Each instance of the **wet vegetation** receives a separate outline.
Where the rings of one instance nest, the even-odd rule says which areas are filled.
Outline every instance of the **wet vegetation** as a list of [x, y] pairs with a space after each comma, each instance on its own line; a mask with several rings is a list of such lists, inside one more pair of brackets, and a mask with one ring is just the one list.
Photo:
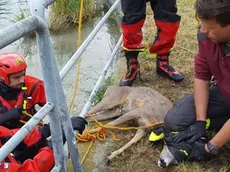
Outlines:
[[103, 83], [101, 87], [99, 89], [94, 99], [93, 105], [94, 104], [95, 105], [101, 101], [105, 92], [108, 87], [109, 86], [113, 84], [113, 80], [111, 76], [107, 78], [106, 78]]
[[11, 21], [15, 23], [20, 21], [24, 19], [30, 15], [30, 14], [29, 10], [24, 10], [20, 8], [20, 12], [16, 15], [14, 17]]
[[[78, 24], [79, 16], [80, 4], [80, 0], [57, 0], [51, 5], [50, 20], [50, 28], [52, 31], [56, 31], [66, 29], [71, 26], [74, 26]], [[96, 12], [95, 1], [93, 0], [84, 0], [83, 16], [82, 17], [83, 21], [86, 21], [90, 19]]]
[[[76, 26], [79, 22], [79, 18], [80, 4], [81, 0], [56, 0], [50, 7], [49, 15], [49, 19], [48, 24], [49, 22], [49, 28], [52, 33], [54, 33], [58, 31], [65, 30], [70, 27]], [[90, 20], [95, 14], [96, 13], [96, 9], [95, 0], [83, 0], [83, 8], [82, 21], [84, 22]], [[18, 0], [17, 4], [25, 4], [29, 7], [27, 9], [22, 9], [20, 8], [18, 13], [15, 15], [11, 21], [15, 23], [18, 22], [31, 15], [28, 2], [28, 0], [23, 1], [19, 0]]]
[[[18, 0], [17, 3], [17, 4], [19, 7], [19, 12], [10, 20], [14, 23], [18, 22], [20, 21], [31, 15], [28, 0]], [[24, 7], [21, 7], [22, 6]]]

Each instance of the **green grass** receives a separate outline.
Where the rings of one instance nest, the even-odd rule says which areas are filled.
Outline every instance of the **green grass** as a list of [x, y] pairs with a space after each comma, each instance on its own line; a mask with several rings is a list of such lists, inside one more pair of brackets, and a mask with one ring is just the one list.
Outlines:
[[111, 76], [106, 79], [105, 80], [101, 87], [99, 89], [94, 99], [93, 105], [94, 104], [95, 105], [101, 101], [106, 90], [108, 86], [113, 84], [113, 80]]
[[[50, 24], [50, 30], [54, 32], [61, 30], [67, 29], [68, 27], [77, 25], [79, 21], [78, 20], [79, 16], [80, 4], [80, 0], [56, 0], [51, 6], [51, 12], [50, 17], [51, 15]], [[95, 13], [96, 11], [95, 7], [94, 0], [84, 0], [83, 16], [82, 17], [83, 21], [89, 20]]]
[[[14, 23], [20, 22], [22, 20], [30, 16], [31, 14], [29, 10], [30, 9], [21, 9], [20, 7], [19, 12], [20, 13], [17, 13], [11, 21]], [[33, 31], [26, 36], [24, 37], [30, 37], [31, 38], [35, 37], [36, 33], [35, 35], [35, 31]], [[19, 0], [18, 2], [20, 2]]]
[[10, 20], [15, 23], [20, 21], [24, 19], [30, 15], [30, 14], [29, 10], [22, 10], [20, 7], [20, 11], [16, 16], [15, 14], [14, 19]]

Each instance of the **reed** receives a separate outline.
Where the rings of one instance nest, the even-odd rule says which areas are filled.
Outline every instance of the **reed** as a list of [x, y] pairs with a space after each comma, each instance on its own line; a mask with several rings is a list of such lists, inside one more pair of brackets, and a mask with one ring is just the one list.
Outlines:
[[[53, 3], [51, 7], [50, 18], [50, 26], [49, 24], [50, 30], [55, 32], [60, 30], [64, 30], [71, 26], [74, 26], [78, 24], [79, 13], [80, 7], [80, 0], [56, 0], [54, 4]], [[95, 5], [94, 0], [84, 0], [84, 4], [83, 15], [82, 17], [83, 21], [87, 21], [88, 20], [96, 13], [96, 9]]]

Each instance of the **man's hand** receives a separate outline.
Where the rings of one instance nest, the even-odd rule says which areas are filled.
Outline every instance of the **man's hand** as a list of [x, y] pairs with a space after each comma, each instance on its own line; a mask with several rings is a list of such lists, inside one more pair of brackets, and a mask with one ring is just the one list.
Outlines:
[[187, 159], [189, 161], [202, 161], [209, 160], [211, 158], [211, 154], [206, 151], [205, 146], [206, 143], [204, 141], [200, 140], [198, 141], [196, 141], [193, 146], [193, 148]]
[[0, 115], [0, 125], [3, 125], [7, 122], [13, 121], [17, 121], [18, 122], [20, 120], [22, 108], [20, 107], [16, 107], [12, 108], [6, 112], [1, 114]]
[[[72, 125], [73, 129], [74, 130], [78, 130], [81, 135], [84, 130], [87, 123], [87, 121], [83, 118], [79, 116], [76, 117], [72, 117], [71, 120]], [[42, 133], [45, 138], [49, 137], [51, 135], [50, 131], [50, 127], [49, 124], [46, 124], [40, 127], [39, 128], [40, 133]]]
[[39, 127], [39, 130], [42, 135], [46, 138], [50, 136], [51, 135], [50, 128], [49, 124], [44, 124], [44, 125]]
[[72, 117], [71, 119], [72, 125], [74, 130], [78, 130], [81, 135], [85, 129], [85, 125], [87, 124], [87, 121], [83, 118], [79, 116], [75, 117]]
[[196, 123], [192, 125], [187, 129], [178, 133], [179, 134], [174, 135], [173, 138], [174, 142], [178, 143], [182, 141], [182, 140], [186, 140], [189, 143], [193, 143], [197, 140], [201, 138], [205, 133], [205, 128], [206, 122], [204, 121], [196, 121]]

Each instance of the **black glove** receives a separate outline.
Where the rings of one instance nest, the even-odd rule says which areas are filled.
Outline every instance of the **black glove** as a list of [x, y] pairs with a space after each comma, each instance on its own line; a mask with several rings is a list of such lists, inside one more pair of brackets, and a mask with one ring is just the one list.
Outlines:
[[51, 149], [53, 149], [52, 140], [50, 139], [51, 140], [47, 140], [47, 146]]
[[[78, 130], [81, 135], [84, 130], [87, 123], [87, 121], [83, 118], [79, 116], [75, 117], [72, 117], [71, 120], [72, 126], [74, 130]], [[50, 136], [51, 135], [50, 131], [50, 127], [49, 124], [46, 124], [40, 127], [39, 128], [40, 133], [42, 133], [42, 135], [46, 138]]]
[[165, 129], [165, 128], [163, 124], [161, 124], [154, 126], [151, 130], [151, 132], [153, 132], [158, 135], [162, 133], [164, 133]]
[[[12, 153], [14, 154], [14, 158], [18, 161], [22, 163], [26, 160], [31, 159], [36, 156], [41, 148], [48, 146], [46, 138], [42, 137], [44, 138], [42, 138], [35, 143], [35, 144], [28, 147], [25, 143], [20, 143], [21, 145], [21, 149], [17, 149], [17, 147]], [[22, 149], [22, 145], [24, 145], [24, 149]]]
[[173, 137], [174, 142], [178, 143], [182, 141], [182, 140], [186, 140], [190, 144], [195, 142], [195, 141], [199, 139], [203, 136], [204, 136], [205, 132], [205, 128], [206, 122], [204, 121], [196, 121], [196, 123], [192, 125], [187, 129], [178, 133], [179, 134], [175, 134]]
[[75, 117], [72, 117], [71, 120], [73, 128], [73, 130], [78, 130], [81, 135], [85, 129], [85, 125], [87, 124], [87, 121], [83, 118], [79, 116]]
[[39, 130], [42, 135], [46, 138], [50, 136], [51, 135], [50, 128], [49, 124], [44, 124], [44, 125], [39, 127]]
[[22, 108], [20, 107], [16, 107], [12, 108], [4, 113], [0, 114], [0, 125], [3, 125], [7, 122], [14, 121], [18, 122], [20, 120]]
[[191, 145], [187, 142], [183, 140], [182, 141], [178, 143], [174, 142], [173, 137], [176, 134], [173, 134], [173, 133], [166, 130], [164, 132], [164, 137], [163, 139], [165, 144], [167, 145], [168, 149], [170, 152], [174, 157], [177, 161], [179, 163], [185, 161], [188, 155], [191, 151], [192, 149], [192, 145]]
[[173, 137], [176, 135], [172, 133], [166, 130], [165, 129], [164, 135], [165, 135], [163, 139], [166, 145], [175, 147], [176, 149], [181, 150], [187, 150], [185, 151], [190, 152], [192, 149], [192, 145], [188, 143], [189, 142], [183, 140], [180, 142], [176, 143], [173, 138]]
[[193, 144], [193, 148], [187, 159], [189, 161], [202, 161], [209, 160], [211, 158], [211, 154], [206, 151], [205, 148], [206, 141], [203, 139], [201, 139], [197, 141]]
[[[39, 127], [39, 132], [42, 134], [43, 138], [48, 138], [51, 134], [50, 125], [49, 124], [45, 124], [45, 125]], [[66, 139], [63, 128], [62, 129], [62, 133], [63, 141], [63, 145], [66, 141]], [[48, 142], [47, 140], [47, 144], [52, 150], [52, 142], [50, 139]]]

